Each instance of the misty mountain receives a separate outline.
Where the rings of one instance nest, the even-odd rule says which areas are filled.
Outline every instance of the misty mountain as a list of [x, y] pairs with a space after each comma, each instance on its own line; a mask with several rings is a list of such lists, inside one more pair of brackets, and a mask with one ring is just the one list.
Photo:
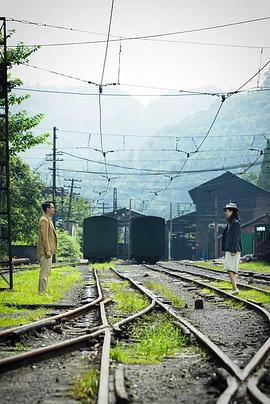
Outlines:
[[[199, 153], [192, 154], [203, 140], [220, 105], [222, 99], [211, 96], [158, 97], [147, 105], [142, 105], [139, 101], [116, 88], [105, 88], [102, 100], [102, 129], [105, 134], [112, 133], [126, 136], [104, 136], [104, 150], [113, 152], [107, 154], [107, 162], [114, 164], [142, 169], [179, 170], [186, 158], [186, 153], [192, 153], [185, 166], [185, 170], [207, 170], [254, 162], [265, 145], [270, 125], [270, 91], [237, 94], [227, 99], [224, 103], [213, 127], [207, 138], [202, 145]], [[58, 163], [58, 168], [98, 171], [100, 175], [62, 172], [62, 177], [69, 175], [83, 180], [81, 194], [93, 200], [104, 198], [107, 205], [111, 205], [113, 186], [117, 187], [119, 195], [119, 206], [127, 206], [128, 197], [132, 195], [134, 209], [147, 209], [147, 213], [168, 215], [168, 200], [179, 202], [190, 202], [188, 190], [210, 179], [220, 175], [222, 171], [204, 172], [193, 174], [182, 174], [172, 182], [166, 192], [159, 193], [169, 183], [169, 176], [117, 176], [124, 169], [116, 167], [108, 167], [108, 173], [112, 179], [108, 193], [99, 195], [100, 191], [107, 189], [107, 181], [104, 175], [104, 165], [80, 160], [72, 156], [62, 155], [63, 161]], [[41, 128], [51, 128], [55, 125], [59, 128], [71, 131], [84, 131], [88, 133], [82, 134], [58, 131], [58, 148], [68, 153], [97, 161], [104, 161], [101, 153], [92, 149], [100, 149], [98, 110], [98, 97], [94, 96], [45, 93], [31, 93], [31, 99], [23, 105], [31, 114], [42, 112], [46, 115]], [[46, 150], [41, 146], [24, 154], [31, 165], [37, 167], [39, 159], [44, 158], [46, 152], [50, 151], [51, 146]], [[40, 172], [48, 181], [51, 175], [47, 168], [50, 163], [46, 163]], [[96, 92], [84, 87], [71, 88], [73, 92]], [[152, 137], [129, 137], [130, 134], [146, 135]], [[110, 92], [118, 95], [114, 97], [108, 96]], [[242, 170], [231, 169], [232, 172], [238, 173]], [[154, 191], [158, 193], [158, 197], [154, 197]], [[252, 169], [258, 171], [259, 167]]]

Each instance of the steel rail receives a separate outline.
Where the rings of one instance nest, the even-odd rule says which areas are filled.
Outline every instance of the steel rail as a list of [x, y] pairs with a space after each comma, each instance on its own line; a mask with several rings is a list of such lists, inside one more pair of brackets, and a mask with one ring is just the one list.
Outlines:
[[[101, 300], [99, 303], [101, 320], [102, 324], [98, 327], [93, 328], [91, 333], [67, 340], [62, 342], [35, 349], [28, 352], [6, 358], [0, 360], [0, 373], [19, 368], [28, 364], [60, 355], [88, 346], [91, 339], [98, 336], [104, 335], [100, 364], [100, 378], [99, 382], [97, 404], [108, 404], [109, 400], [109, 380], [110, 360], [111, 330], [116, 331], [120, 331], [120, 327], [129, 322], [133, 321], [140, 316], [144, 315], [155, 307], [155, 301], [152, 300], [151, 304], [144, 309], [114, 324], [110, 327], [106, 316], [105, 305], [108, 300]], [[94, 271], [96, 281], [96, 285], [99, 298], [103, 299], [103, 296], [98, 276], [96, 271]], [[56, 323], [55, 320], [51, 320], [52, 325]]]
[[[2, 372], [23, 366], [27, 361], [31, 361], [39, 359], [44, 359], [49, 358], [51, 354], [55, 355], [65, 353], [65, 352], [75, 350], [83, 346], [87, 345], [90, 339], [104, 332], [104, 330], [107, 325], [104, 322], [99, 328], [99, 329], [87, 335], [84, 335], [61, 342], [44, 347], [38, 348], [25, 353], [8, 357], [0, 360], [0, 372]], [[54, 316], [46, 320], [46, 325], [50, 320], [51, 324], [56, 324], [56, 320], [66, 318], [72, 315], [77, 314], [81, 314], [80, 308], [83, 308], [83, 313], [95, 304], [102, 300], [103, 296], [100, 288], [99, 281], [96, 271], [94, 269], [94, 275], [95, 277], [98, 296], [95, 300], [88, 304], [84, 305], [77, 309], [71, 310], [60, 315]], [[13, 336], [17, 332], [21, 333], [21, 327], [17, 327], [16, 329], [9, 330], [7, 331], [12, 331]], [[28, 324], [29, 329], [33, 329], [32, 324]]]
[[6, 358], [0, 360], [0, 373], [14, 369], [24, 366], [28, 363], [38, 360], [44, 360], [57, 355], [61, 355], [69, 351], [70, 352], [78, 349], [82, 347], [88, 346], [89, 340], [94, 337], [99, 335], [105, 331], [102, 327], [101, 329], [94, 332], [90, 334], [81, 336], [74, 338], [58, 343], [49, 345], [49, 346], [38, 348], [34, 350], [24, 353]]
[[[240, 269], [238, 273], [240, 275], [238, 276], [248, 277], [252, 277], [255, 279], [261, 280], [259, 279], [270, 281], [270, 273], [262, 272], [249, 271], [245, 271]], [[201, 265], [193, 264], [184, 262], [183, 265], [192, 267], [197, 268], [203, 269], [207, 271], [219, 273], [227, 273], [227, 271], [223, 269], [208, 268]], [[171, 261], [178, 264], [181, 262], [177, 261]]]
[[250, 378], [247, 384], [247, 390], [249, 395], [257, 402], [264, 404], [268, 404], [270, 403], [270, 399], [263, 393], [259, 390], [258, 385], [261, 379], [267, 374], [267, 370], [265, 369], [260, 369], [257, 373]]
[[[201, 287], [205, 287], [214, 291], [219, 294], [225, 296], [230, 299], [235, 300], [248, 306], [255, 310], [260, 312], [265, 315], [270, 325], [270, 312], [264, 308], [258, 305], [253, 302], [243, 299], [235, 295], [233, 295], [223, 290], [213, 286], [197, 280], [189, 278], [177, 273], [171, 272], [171, 270], [167, 270], [165, 269], [159, 270], [155, 268], [145, 265], [146, 267], [155, 271], [158, 271], [166, 273], [171, 276], [179, 278], [189, 282], [197, 284]], [[247, 379], [252, 371], [261, 363], [263, 362], [270, 352], [270, 335], [264, 344], [263, 344], [243, 370], [242, 373], [243, 380]]]
[[186, 281], [197, 284], [201, 287], [210, 289], [216, 292], [217, 293], [227, 297], [233, 300], [237, 300], [239, 302], [249, 306], [258, 311], [259, 311], [264, 314], [267, 318], [269, 323], [270, 323], [270, 312], [264, 308], [253, 302], [243, 299], [236, 295], [232, 295], [232, 294], [216, 287], [203, 282], [196, 279], [190, 278], [175, 272], [171, 271], [171, 269], [168, 270], [164, 268], [160, 270], [156, 268], [153, 268], [145, 264], [144, 265], [145, 267], [151, 270], [158, 272], [162, 272], [171, 276], [179, 278], [185, 281]]
[[[155, 303], [164, 309], [192, 332], [192, 333], [207, 349], [211, 351], [214, 356], [217, 357], [232, 374], [232, 378], [227, 378], [228, 388], [220, 395], [218, 403], [221, 404], [229, 403], [240, 386], [244, 384], [247, 385], [249, 381], [252, 371], [269, 355], [270, 349], [270, 337], [267, 340], [243, 370], [241, 370], [221, 349], [206, 336], [202, 333], [188, 321], [158, 299], [154, 294], [139, 283], [127, 276], [113, 269], [116, 274], [123, 279], [127, 280], [143, 293], [155, 301]], [[270, 313], [261, 307], [232, 295], [217, 288], [212, 287], [213, 290], [228, 297], [242, 302], [265, 314], [270, 322]], [[208, 285], [176, 274], [169, 274], [183, 279], [189, 282], [196, 283], [204, 287], [208, 287]], [[261, 392], [261, 394], [256, 396], [257, 401], [262, 404], [265, 404], [265, 399], [269, 399]]]
[[[199, 273], [192, 273], [186, 270], [178, 269], [180, 270], [176, 269], [167, 267], [163, 264], [158, 263], [157, 265], [162, 268], [167, 269], [171, 271], [173, 271], [177, 273], [185, 273], [187, 274], [196, 276], [211, 280], [223, 281], [227, 279], [208, 275]], [[263, 289], [256, 286], [252, 286], [244, 284], [238, 281], [237, 283], [241, 288], [246, 289], [251, 289], [267, 294], [265, 295], [270, 295], [270, 290], [268, 291]], [[224, 271], [224, 274], [227, 274], [227, 271]]]
[[[71, 310], [49, 317], [45, 319], [38, 320], [34, 322], [20, 326], [11, 328], [6, 330], [0, 331], [0, 343], [9, 339], [13, 339], [24, 333], [48, 326], [54, 325], [59, 322], [65, 321], [68, 319], [76, 317], [82, 315], [86, 312], [93, 306], [97, 305], [102, 299], [102, 294], [98, 293], [98, 297], [89, 303], [83, 305]], [[94, 274], [96, 284], [98, 284], [98, 279], [97, 274], [95, 269]]]
[[138, 312], [133, 315], [118, 322], [113, 324], [113, 327], [114, 331], [119, 332], [121, 327], [125, 324], [136, 319], [137, 318], [145, 314], [150, 311], [151, 311], [155, 308], [156, 304], [155, 300], [152, 300], [151, 304], [144, 309]]
[[114, 269], [112, 269], [119, 277], [128, 281], [144, 294], [147, 296], [166, 311], [173, 317], [191, 331], [196, 337], [198, 339], [216, 356], [220, 359], [222, 358], [222, 362], [225, 363], [227, 368], [232, 371], [232, 372], [240, 381], [241, 377], [241, 371], [239, 367], [226, 355], [220, 350], [220, 348], [207, 337], [193, 326], [191, 323], [181, 316], [177, 314], [169, 307], [161, 301], [149, 290], [137, 282], [125, 275], [121, 273]]
[[[165, 265], [161, 271], [175, 277], [180, 278], [185, 280], [199, 285], [200, 286], [209, 288], [220, 294], [224, 295], [232, 299], [239, 301], [264, 314], [267, 318], [270, 324], [270, 312], [264, 308], [254, 303], [231, 294], [223, 290], [191, 278], [189, 278], [182, 276], [178, 273], [171, 272], [171, 269], [167, 270], [165, 269]], [[250, 361], [245, 367], [242, 371], [242, 381], [246, 381], [257, 366], [261, 364], [270, 353], [270, 336], [266, 341], [256, 353]], [[159, 271], [159, 270], [146, 265], [144, 265], [148, 268], [154, 270]], [[264, 395], [262, 392], [260, 396]]]

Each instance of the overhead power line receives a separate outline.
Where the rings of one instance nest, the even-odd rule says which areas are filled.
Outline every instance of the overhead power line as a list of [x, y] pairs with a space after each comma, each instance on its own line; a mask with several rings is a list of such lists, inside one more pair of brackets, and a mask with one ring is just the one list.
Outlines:
[[[196, 148], [195, 152], [191, 153], [190, 152], [186, 153], [186, 159], [184, 162], [176, 175], [171, 177], [168, 183], [165, 187], [165, 188], [159, 190], [153, 193], [153, 195], [152, 199], [160, 193], [166, 191], [175, 178], [178, 178], [181, 173], [183, 173], [183, 170], [187, 162], [191, 155], [193, 155], [198, 152], [200, 148], [205, 141], [209, 135], [225, 102], [228, 98], [236, 94], [240, 91], [253, 79], [258, 75], [259, 75], [262, 70], [270, 63], [270, 60], [263, 65], [265, 66], [260, 67], [258, 71], [254, 74], [246, 81], [235, 91], [227, 94], [226, 96], [224, 95], [221, 96], [221, 102], [213, 119], [203, 139], [200, 143], [198, 147]], [[257, 160], [256, 160], [247, 168], [245, 172], [251, 167], [255, 165], [256, 165], [257, 161], [263, 153], [263, 151], [260, 151], [260, 154]]]
[[[99, 94], [103, 93], [102, 88], [104, 86], [114, 86], [116, 85], [128, 87], [143, 88], [159, 90], [170, 91], [174, 91], [178, 93], [188, 94], [193, 95], [205, 95], [223, 97], [228, 97], [237, 93], [241, 91], [248, 83], [252, 81], [254, 77], [259, 76], [261, 71], [267, 67], [270, 62], [270, 60], [263, 65], [262, 67], [260, 66], [259, 70], [250, 78], [236, 90], [227, 92], [214, 92], [200, 91], [179, 89], [175, 89], [159, 87], [143, 85], [124, 83], [119, 82], [103, 84], [104, 75], [107, 56], [107, 45], [106, 48], [103, 66], [102, 74], [100, 83], [98, 83], [88, 80], [73, 76], [60, 72], [56, 72], [56, 71], [29, 64], [30, 63], [23, 63], [24, 66], [47, 72], [53, 74], [68, 78], [74, 80], [80, 81], [89, 84], [97, 86], [100, 88]], [[258, 90], [258, 85], [253, 89]]]
[[[270, 163], [270, 160], [262, 162], [258, 162], [258, 161], [261, 156], [260, 154], [260, 156], [256, 158], [255, 162], [251, 163], [245, 163], [240, 165], [222, 166], [215, 168], [199, 169], [182, 171], [183, 174], [188, 174], [201, 173], [221, 171], [226, 171], [234, 169], [245, 168], [249, 169], [252, 166], [263, 165], [269, 163]], [[165, 174], [161, 172], [149, 173], [150, 172], [134, 173], [119, 172], [115, 172], [111, 174], [114, 175], [120, 175], [127, 176], [125, 175], [131, 176], [135, 175], [148, 176], [164, 176]], [[96, 174], [101, 175], [105, 173], [102, 171], [95, 171], [81, 170], [71, 169], [59, 168], [60, 171], [74, 172], [78, 173], [91, 174]], [[177, 171], [168, 171], [168, 174], [173, 174], [177, 173]]]
[[[230, 27], [242, 25], [257, 22], [269, 20], [270, 16], [265, 16], [267, 17], [263, 17], [252, 19], [244, 20], [223, 24], [195, 28], [178, 31], [169, 32], [153, 34], [149, 35], [133, 36], [123, 36], [109, 40], [109, 42], [129, 41], [134, 40], [150, 39], [170, 36], [184, 34], [199, 32], [212, 30]], [[60, 46], [81, 45], [103, 43], [107, 43], [107, 40], [96, 40], [94, 41], [87, 41], [73, 42], [41, 44], [27, 44], [27, 46], [42, 46], [46, 47], [55, 46]], [[29, 23], [22, 20], [17, 20], [17, 22], [14, 18], [12, 22], [16, 22]], [[37, 23], [33, 25], [38, 25]], [[12, 19], [8, 19], [9, 21]], [[54, 27], [57, 28], [57, 26]], [[63, 29], [63, 27], [60, 28]]]
[[[103, 133], [103, 136], [120, 137], [125, 137], [130, 138], [128, 137], [145, 138], [159, 138], [174, 139], [172, 140], [179, 139], [196, 139], [203, 138], [205, 135], [189, 136], [183, 136], [179, 134], [171, 135], [155, 135], [157, 134], [152, 135], [138, 134], [126, 133], [120, 134], [122, 133]], [[270, 135], [270, 133], [260, 133], [254, 134], [252, 129], [250, 134], [242, 133], [235, 134], [231, 135], [212, 135], [211, 138], [228, 138], [233, 137], [231, 138], [240, 137], [257, 137], [261, 136], [265, 137]], [[84, 135], [99, 136], [99, 133], [92, 131], [75, 130], [65, 129], [58, 129], [58, 132], [71, 133]], [[38, 130], [50, 130], [50, 128], [39, 127]]]
[[[209, 95], [211, 94], [199, 93], [186, 93], [182, 93], [170, 94], [144, 94], [146, 93], [139, 94], [117, 93], [103, 93], [103, 97], [164, 97], [179, 97], [202, 96]], [[37, 88], [17, 87], [13, 90], [20, 91], [24, 91], [41, 93], [56, 94], [74, 95], [83, 96], [93, 96], [97, 97], [100, 95], [97, 93], [92, 93], [73, 91], [52, 90]], [[238, 93], [254, 93], [268, 91], [270, 90], [270, 88], [256, 88], [242, 91], [238, 91]]]
[[109, 186], [109, 180], [107, 166], [106, 152], [104, 150], [103, 140], [102, 121], [102, 99], [101, 99], [103, 91], [103, 84], [106, 65], [107, 59], [109, 42], [110, 38], [110, 34], [112, 22], [113, 13], [114, 5], [114, 0], [111, 1], [110, 15], [108, 28], [106, 44], [103, 63], [101, 76], [99, 88], [99, 95], [98, 99], [99, 109], [99, 127], [100, 141], [101, 151], [103, 156], [105, 168], [105, 174], [108, 180], [108, 183], [106, 191], [108, 190]]
[[[144, 40], [154, 42], [175, 43], [193, 45], [211, 46], [216, 47], [229, 47], [233, 48], [256, 49], [269, 49], [270, 46], [262, 45], [258, 45], [236, 44], [218, 43], [206, 42], [190, 41], [186, 41], [167, 39], [149, 39], [145, 38]], [[97, 32], [70, 27], [68, 27], [39, 22], [35, 22], [27, 20], [16, 19], [12, 18], [8, 18], [7, 21], [29, 25], [37, 26], [47, 28], [51, 28], [69, 31], [83, 33], [100, 36], [106, 36], [106, 34], [104, 33]], [[111, 33], [111, 37], [119, 39], [120, 43], [125, 36], [121, 35], [112, 35]]]

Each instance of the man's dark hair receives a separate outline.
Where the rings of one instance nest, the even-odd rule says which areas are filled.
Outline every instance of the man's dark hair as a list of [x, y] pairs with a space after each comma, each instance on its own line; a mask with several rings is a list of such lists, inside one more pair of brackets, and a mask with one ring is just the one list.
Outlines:
[[50, 208], [50, 204], [53, 204], [54, 206], [54, 202], [52, 201], [47, 201], [43, 203], [42, 204], [42, 208], [45, 213], [46, 213], [46, 209], [49, 208]]

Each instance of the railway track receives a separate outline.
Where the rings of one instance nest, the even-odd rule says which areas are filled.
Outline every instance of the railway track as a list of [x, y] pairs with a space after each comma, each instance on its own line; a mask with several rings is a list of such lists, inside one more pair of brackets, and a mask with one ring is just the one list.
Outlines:
[[[227, 311], [223, 304], [225, 300], [231, 299], [236, 302], [245, 304], [246, 310], [228, 309], [230, 313], [238, 316], [243, 321], [253, 322], [253, 327], [245, 338], [246, 346], [240, 344], [237, 348], [233, 349], [236, 339], [226, 346], [222, 345], [222, 339], [218, 339], [218, 326], [215, 330], [215, 335], [206, 335], [205, 324], [197, 320], [203, 316], [204, 311], [184, 308], [178, 309], [172, 306], [166, 297], [149, 289], [145, 284], [151, 278], [167, 283], [173, 291], [182, 289], [184, 299], [188, 294], [193, 303], [193, 296], [200, 297], [201, 288], [210, 288], [209, 284], [182, 273], [177, 273], [173, 270], [157, 266], [135, 266], [123, 267], [119, 265], [117, 270], [110, 271], [121, 279], [129, 282], [130, 287], [134, 288], [149, 299], [149, 304], [145, 309], [114, 322], [108, 321], [105, 304], [110, 302], [105, 297], [97, 271], [93, 271], [92, 277], [86, 286], [85, 304], [43, 320], [27, 326], [13, 328], [0, 333], [1, 343], [8, 344], [21, 336], [40, 329], [50, 330], [54, 327], [66, 328], [64, 340], [44, 346], [32, 347], [30, 351], [15, 355], [9, 356], [0, 360], [1, 383], [2, 387], [11, 376], [16, 377], [20, 371], [26, 371], [37, 362], [46, 364], [50, 360], [56, 361], [56, 356], [70, 361], [70, 352], [86, 352], [91, 350], [96, 352], [92, 359], [98, 363], [100, 377], [97, 398], [98, 404], [112, 404], [116, 402], [129, 402], [130, 398], [126, 389], [124, 377], [124, 369], [123, 365], [118, 365], [115, 371], [110, 367], [110, 348], [115, 336], [120, 339], [129, 323], [151, 311], [158, 309], [165, 311], [175, 320], [182, 331], [188, 335], [194, 335], [197, 340], [215, 359], [214, 367], [219, 379], [225, 386], [216, 402], [220, 404], [230, 403], [233, 399], [238, 403], [244, 403], [257, 402], [266, 404], [270, 402], [267, 390], [263, 391], [259, 388], [264, 381], [267, 371], [262, 365], [269, 355], [270, 349], [269, 329], [270, 313], [264, 308], [230, 295], [226, 292], [213, 287], [216, 295], [212, 296], [204, 296], [205, 304], [214, 313], [213, 309]], [[256, 339], [255, 334], [259, 330], [261, 337]], [[113, 395], [111, 385], [112, 378], [114, 385]], [[38, 345], [43, 340], [36, 338]], [[211, 329], [214, 322], [208, 324]], [[7, 400], [2, 403], [13, 402]], [[243, 332], [240, 326], [239, 333]], [[241, 334], [237, 337], [241, 340]]]
[[[253, 271], [249, 270], [249, 271], [242, 270], [240, 269], [238, 273], [239, 277], [247, 280], [248, 282], [253, 283], [259, 283], [267, 285], [270, 285], [270, 273], [265, 273]], [[199, 268], [206, 273], [214, 273], [218, 274], [222, 276], [227, 274], [227, 271], [222, 269], [207, 268], [203, 266], [195, 264], [190, 263], [188, 262], [170, 261], [170, 262], [178, 265], [180, 264], [184, 266], [192, 269], [193, 268]]]
[[[100, 366], [102, 370], [100, 378], [99, 391], [100, 402], [106, 402], [105, 397], [107, 396], [109, 360], [109, 343], [107, 330], [108, 326], [104, 308], [106, 301], [104, 301], [97, 272], [93, 270], [93, 275], [87, 280], [82, 304], [79, 306], [70, 310], [63, 310], [58, 314], [26, 325], [5, 330], [0, 332], [1, 348], [6, 347], [6, 351], [10, 348], [10, 344], [27, 337], [30, 342], [31, 347], [25, 352], [14, 355], [10, 355], [0, 360], [1, 383], [2, 387], [10, 378], [15, 377], [14, 383], [16, 386], [16, 378], [25, 373], [25, 369], [29, 368], [36, 369], [36, 362], [42, 363], [39, 378], [45, 371], [49, 371], [43, 363], [49, 360], [53, 361], [50, 366], [57, 366], [56, 357], [61, 356], [66, 359], [68, 365], [63, 365], [64, 368], [74, 361], [69, 352], [79, 352], [82, 350], [87, 351], [93, 349], [93, 345], [99, 345], [100, 338], [102, 346], [100, 358]], [[14, 402], [14, 397], [9, 397], [8, 394], [4, 395], [2, 389], [2, 402]], [[82, 366], [77, 359], [77, 367]], [[20, 374], [21, 368], [25, 367]], [[34, 339], [32, 334], [35, 333]]]
[[[205, 272], [201, 266], [199, 272], [197, 267], [183, 265], [179, 262], [170, 262], [166, 263], [162, 262], [158, 262], [158, 267], [172, 271], [176, 273], [181, 273], [189, 275], [199, 279], [203, 278], [212, 281], [227, 281], [229, 280], [227, 271], [218, 271], [220, 270], [214, 271], [216, 275], [212, 275], [212, 272], [209, 273], [206, 268]], [[244, 280], [238, 281], [239, 289], [250, 290], [255, 290], [265, 294], [270, 295], [270, 290], [264, 288], [259, 286], [265, 286], [258, 283], [257, 281], [255, 285], [249, 277], [248, 281], [245, 277]]]
[[[223, 367], [227, 369], [228, 373], [222, 376], [226, 378], [227, 388], [218, 399], [217, 403], [229, 403], [234, 396], [240, 402], [250, 402], [270, 403], [270, 398], [260, 391], [258, 386], [263, 378], [267, 371], [261, 365], [269, 355], [270, 351], [269, 327], [270, 317], [270, 313], [264, 308], [234, 296], [218, 288], [210, 287], [217, 295], [222, 297], [218, 299], [212, 296], [207, 303], [210, 314], [207, 318], [207, 325], [197, 320], [203, 316], [204, 311], [200, 311], [200, 316], [191, 314], [196, 312], [193, 309], [189, 314], [187, 309], [178, 310], [174, 307], [159, 294], [155, 293], [146, 287], [145, 284], [149, 278], [149, 271], [157, 273], [156, 279], [163, 277], [178, 278], [176, 289], [180, 289], [180, 283], [183, 282], [183, 288], [195, 294], [203, 288], [209, 288], [209, 284], [203, 282], [166, 269], [148, 265], [143, 267], [143, 270], [147, 269], [148, 276], [141, 271], [138, 275], [138, 268], [134, 267], [127, 271], [117, 271], [117, 274], [123, 279], [127, 280], [143, 293], [156, 302], [156, 304], [165, 310], [191, 332], [204, 347], [214, 355], [218, 362], [223, 364]], [[233, 340], [231, 346], [226, 339], [222, 339], [222, 331], [228, 332], [228, 328], [222, 329], [221, 325], [223, 321], [214, 328], [215, 332], [220, 331], [213, 339], [213, 327], [214, 322], [210, 323], [211, 314], [214, 318], [214, 310], [217, 304], [223, 305], [224, 297], [233, 301], [244, 304], [247, 309], [243, 310], [234, 310], [230, 309], [231, 314], [237, 315], [240, 321], [248, 323], [250, 328], [251, 321], [253, 324], [253, 329], [249, 330], [245, 338], [245, 344], [237, 347], [236, 343], [243, 342], [242, 330], [240, 326], [238, 332], [238, 337]], [[211, 328], [212, 333], [209, 337], [209, 328]], [[259, 338], [258, 335], [264, 334], [263, 338]], [[254, 326], [254, 322], [257, 317], [256, 326]], [[227, 310], [223, 307], [224, 315]], [[133, 274], [128, 277], [127, 272]], [[255, 372], [259, 369], [258, 373]]]
[[[96, 400], [100, 404], [104, 404], [127, 400], [124, 384], [123, 373], [120, 366], [115, 371], [115, 390], [113, 397], [109, 398], [110, 362], [110, 351], [112, 334], [121, 332], [121, 327], [152, 310], [156, 304], [151, 303], [143, 310], [109, 325], [106, 313], [105, 306], [110, 299], [106, 299], [102, 290], [97, 270], [93, 270], [93, 276], [94, 282], [87, 282], [85, 291], [84, 300], [92, 300], [71, 310], [65, 311], [49, 318], [40, 320], [26, 325], [5, 330], [0, 333], [2, 352], [5, 345], [9, 349], [11, 344], [26, 336], [30, 338], [33, 332], [39, 332], [28, 351], [0, 359], [0, 363], [2, 403], [14, 402], [14, 390], [9, 397], [8, 390], [3, 392], [3, 385], [11, 384], [11, 380], [16, 385], [17, 378], [22, 379], [22, 384], [29, 368], [36, 369], [36, 363], [40, 363], [40, 378], [46, 370], [45, 363], [55, 367], [55, 363], [56, 357], [62, 357], [60, 366], [70, 366], [71, 359], [70, 352], [76, 353], [82, 350], [85, 352], [93, 350], [98, 346], [99, 387]], [[61, 341], [54, 343], [48, 343], [42, 347], [44, 340], [43, 335], [54, 326], [60, 326], [64, 335]], [[57, 395], [53, 396], [49, 402], [58, 402]], [[28, 397], [24, 398], [25, 402], [37, 402]], [[66, 402], [75, 402], [68, 397], [63, 400]], [[94, 284], [96, 291], [94, 298], [92, 293]], [[94, 360], [98, 360], [96, 354]], [[32, 382], [37, 383], [36, 379]]]

